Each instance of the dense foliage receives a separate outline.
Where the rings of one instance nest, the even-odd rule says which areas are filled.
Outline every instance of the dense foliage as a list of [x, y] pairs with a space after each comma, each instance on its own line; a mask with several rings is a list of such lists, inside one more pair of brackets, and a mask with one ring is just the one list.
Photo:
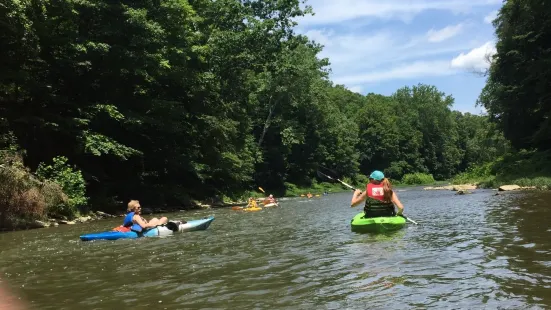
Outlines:
[[[405, 87], [388, 96], [373, 94], [363, 96], [331, 83], [328, 77], [329, 60], [318, 58], [321, 46], [294, 32], [294, 20], [310, 11], [300, 9], [300, 0], [223, 0], [104, 1], [100, 0], [22, 1], [8, 0], [0, 5], [0, 148], [24, 153], [25, 163], [30, 169], [57, 179], [74, 194], [71, 206], [83, 204], [89, 196], [92, 206], [103, 206], [131, 199], [140, 199], [146, 204], [187, 204], [190, 200], [216, 196], [238, 197], [244, 191], [262, 187], [282, 195], [288, 185], [311, 186], [320, 165], [336, 171], [340, 176], [360, 180], [359, 176], [378, 168], [399, 181], [404, 175], [419, 172], [443, 179], [502, 154], [507, 144], [485, 117], [452, 111], [453, 98], [428, 85]], [[86, 195], [82, 194], [79, 172], [72, 170], [75, 165], [86, 182]]]
[[480, 96], [479, 103], [487, 109], [491, 118], [502, 129], [505, 136], [517, 148], [547, 150], [551, 148], [551, 90], [549, 86], [551, 81], [551, 2], [534, 0], [509, 0], [504, 2], [494, 23], [497, 40], [496, 48], [497, 52], [493, 57], [486, 86]]
[[[506, 0], [493, 23], [497, 40], [495, 54], [490, 57], [491, 64], [487, 74], [487, 82], [478, 99], [478, 103], [487, 109], [490, 121], [501, 131], [513, 147], [510, 152], [494, 158], [495, 154], [489, 157], [486, 163], [472, 167], [454, 178], [454, 183], [477, 182], [484, 187], [495, 187], [505, 184], [516, 184], [522, 186], [530, 186], [551, 189], [551, 171], [549, 167], [551, 144], [551, 91], [549, 87], [551, 80], [551, 39], [551, 2], [528, 0]], [[486, 147], [479, 151], [486, 151]]]

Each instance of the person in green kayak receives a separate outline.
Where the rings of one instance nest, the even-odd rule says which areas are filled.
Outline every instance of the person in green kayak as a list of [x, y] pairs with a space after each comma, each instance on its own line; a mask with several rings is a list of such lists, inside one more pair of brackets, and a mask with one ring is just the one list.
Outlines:
[[[393, 190], [390, 182], [381, 171], [374, 170], [369, 177], [369, 181], [364, 192], [357, 189], [354, 193], [351, 202], [351, 207], [355, 207], [363, 201], [365, 200], [364, 213], [365, 213], [364, 217], [382, 217], [400, 215], [403, 213], [404, 207]], [[398, 209], [398, 212], [395, 212], [395, 205]]]
[[141, 215], [141, 206], [138, 200], [131, 200], [128, 204], [128, 212], [125, 218], [122, 227], [130, 227], [131, 230], [140, 233], [148, 228], [152, 228], [161, 225], [166, 224], [169, 220], [165, 217], [160, 218], [162, 219], [154, 218], [149, 221], [145, 220]]

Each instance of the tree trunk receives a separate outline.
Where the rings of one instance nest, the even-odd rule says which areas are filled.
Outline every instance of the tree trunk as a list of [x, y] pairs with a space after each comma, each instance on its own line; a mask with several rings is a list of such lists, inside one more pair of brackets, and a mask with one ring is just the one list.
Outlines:
[[[277, 104], [277, 102], [272, 106], [270, 106], [270, 108], [269, 113], [265, 122], [265, 123], [262, 134], [261, 135], [258, 142], [258, 146], [260, 147], [263, 141], [268, 129], [270, 125], [271, 120], [273, 113], [274, 110]], [[269, 105], [272, 99], [272, 97], [271, 95], [269, 102]]]

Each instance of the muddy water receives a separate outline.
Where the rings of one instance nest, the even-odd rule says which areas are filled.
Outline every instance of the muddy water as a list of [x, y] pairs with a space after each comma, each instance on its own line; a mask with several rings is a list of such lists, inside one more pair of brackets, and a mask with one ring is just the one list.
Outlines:
[[171, 218], [191, 219], [213, 214], [217, 218], [208, 230], [167, 237], [130, 240], [81, 242], [77, 236], [85, 233], [106, 230], [118, 225], [121, 219], [101, 221], [86, 224], [0, 234], [0, 278], [32, 309], [144, 309], [154, 307], [158, 309], [356, 309], [377, 308], [384, 309], [427, 308], [466, 309], [484, 308], [551, 309], [551, 193], [507, 193], [493, 197], [494, 192], [479, 190], [470, 195], [456, 196], [452, 191], [423, 191], [415, 187], [398, 191], [409, 216], [419, 222], [418, 226], [409, 225], [403, 230], [387, 235], [356, 234], [350, 231], [350, 219], [361, 210], [349, 208], [350, 193], [335, 194], [318, 198], [285, 199], [279, 207], [248, 213], [223, 209], [217, 209], [167, 214]]

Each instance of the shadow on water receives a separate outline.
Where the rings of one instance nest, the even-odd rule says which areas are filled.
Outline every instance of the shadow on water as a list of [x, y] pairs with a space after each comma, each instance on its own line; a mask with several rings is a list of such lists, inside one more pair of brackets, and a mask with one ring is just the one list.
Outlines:
[[213, 214], [217, 218], [208, 230], [167, 237], [131, 240], [80, 242], [79, 234], [109, 229], [117, 225], [120, 219], [47, 229], [0, 234], [0, 274], [22, 298], [37, 309], [102, 309], [125, 308], [194, 309], [198, 308], [239, 309], [367, 309], [439, 308], [454, 309], [498, 308], [533, 309], [551, 307], [551, 297], [547, 293], [551, 280], [549, 228], [549, 193], [508, 193], [494, 197], [492, 191], [478, 190], [472, 195], [456, 196], [452, 191], [423, 191], [416, 188], [407, 188], [398, 193], [408, 215], [420, 223], [389, 234], [357, 234], [350, 231], [350, 220], [359, 210], [349, 208], [350, 193], [334, 194], [313, 199], [291, 199], [283, 201], [280, 207], [250, 213], [220, 209], [167, 214], [171, 218], [193, 219]]

